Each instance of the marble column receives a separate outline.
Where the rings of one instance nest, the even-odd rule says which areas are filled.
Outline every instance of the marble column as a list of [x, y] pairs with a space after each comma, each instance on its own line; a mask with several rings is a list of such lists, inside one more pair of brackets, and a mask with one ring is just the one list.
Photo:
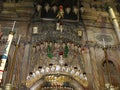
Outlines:
[[82, 57], [84, 64], [84, 69], [86, 73], [88, 80], [87, 78], [89, 85], [88, 83], [89, 87], [88, 85], [89, 90], [93, 90], [93, 86], [92, 88], [93, 83], [93, 79], [92, 70], [90, 58], [88, 48], [84, 48], [82, 51]]
[[92, 90], [100, 90], [100, 86], [99, 77], [97, 63], [97, 58], [95, 56], [95, 52], [93, 47], [88, 48], [90, 49], [90, 53], [89, 51], [91, 60], [92, 70], [93, 76], [94, 82], [93, 80], [94, 85], [94, 89]]
[[29, 54], [30, 48], [30, 44], [27, 43], [25, 46], [23, 60], [22, 60], [21, 73], [21, 78], [22, 76], [21, 81], [22, 79], [21, 83], [24, 83], [26, 79], [26, 75], [28, 71], [28, 64], [29, 60], [28, 62], [29, 58]]

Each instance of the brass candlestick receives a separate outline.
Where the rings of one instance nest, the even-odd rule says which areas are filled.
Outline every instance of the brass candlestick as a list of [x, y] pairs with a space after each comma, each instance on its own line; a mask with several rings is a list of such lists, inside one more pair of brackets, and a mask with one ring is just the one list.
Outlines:
[[14, 53], [13, 58], [10, 69], [11, 70], [9, 74], [8, 84], [9, 83], [13, 84], [12, 83], [12, 81], [14, 70], [14, 69], [16, 62], [16, 57], [19, 46], [19, 42], [21, 37], [21, 35], [20, 35], [17, 43], [15, 49]]

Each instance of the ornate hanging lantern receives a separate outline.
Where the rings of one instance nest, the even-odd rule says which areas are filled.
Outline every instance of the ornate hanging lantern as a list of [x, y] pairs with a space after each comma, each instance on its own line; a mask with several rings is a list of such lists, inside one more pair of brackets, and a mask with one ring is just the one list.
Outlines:
[[47, 13], [48, 12], [50, 8], [49, 4], [48, 3], [45, 5], [45, 9]]
[[78, 13], [78, 9], [75, 5], [73, 8], [73, 12], [75, 13], [76, 16]]
[[55, 4], [52, 8], [54, 13], [56, 13], [57, 10], [57, 6]]
[[67, 14], [69, 14], [71, 10], [71, 9], [72, 8], [68, 7], [64, 10], [66, 10]]
[[36, 7], [38, 12], [41, 10], [42, 7], [39, 3]]

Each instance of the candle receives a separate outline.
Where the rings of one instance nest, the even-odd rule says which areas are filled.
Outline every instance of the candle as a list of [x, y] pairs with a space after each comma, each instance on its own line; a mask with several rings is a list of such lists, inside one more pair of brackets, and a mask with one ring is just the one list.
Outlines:
[[15, 20], [12, 28], [12, 32], [14, 29], [15, 25], [16, 21]]
[[21, 38], [21, 35], [20, 34], [18, 40], [17, 44], [18, 46]]
[[105, 49], [106, 44], [105, 46], [105, 41], [103, 37], [103, 46]]

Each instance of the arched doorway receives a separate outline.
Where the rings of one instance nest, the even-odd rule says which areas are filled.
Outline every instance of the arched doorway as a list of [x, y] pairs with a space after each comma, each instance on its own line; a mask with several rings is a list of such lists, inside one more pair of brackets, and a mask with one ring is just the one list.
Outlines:
[[50, 74], [52, 75], [48, 75], [42, 76], [42, 78], [38, 80], [34, 83], [31, 85], [30, 90], [85, 90], [83, 85], [81, 84], [83, 83], [80, 83], [76, 80], [74, 80], [76, 79], [68, 75], [60, 74]]

